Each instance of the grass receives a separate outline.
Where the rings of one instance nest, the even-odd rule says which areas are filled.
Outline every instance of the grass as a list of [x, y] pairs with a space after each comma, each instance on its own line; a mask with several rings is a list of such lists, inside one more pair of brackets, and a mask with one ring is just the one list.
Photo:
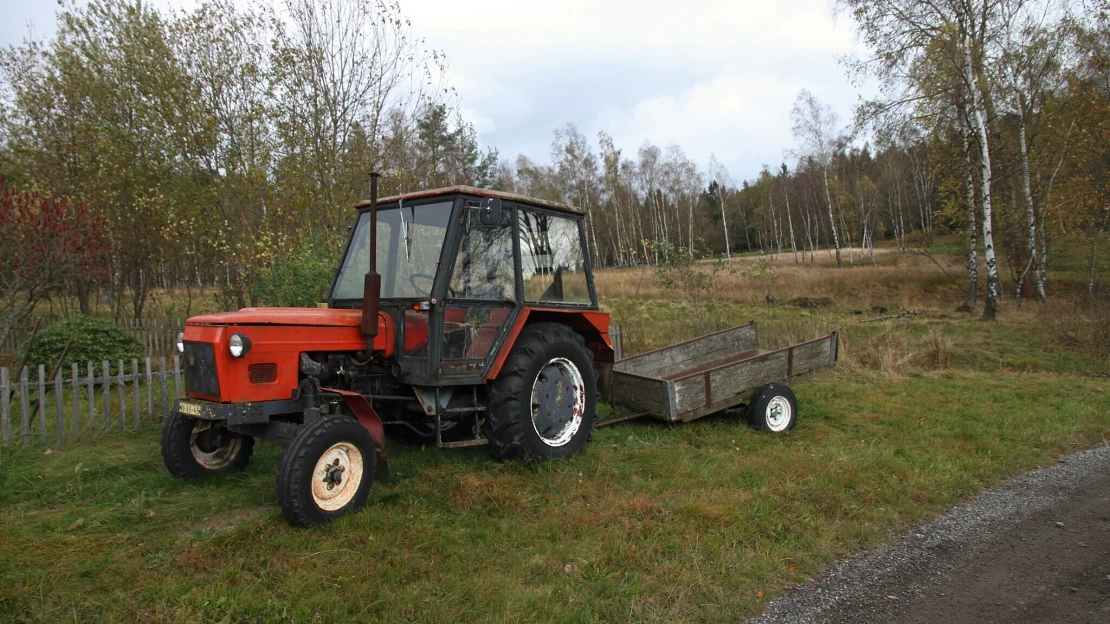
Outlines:
[[[766, 600], [814, 576], [837, 557], [877, 545], [889, 536], [1018, 473], [1107, 441], [1110, 431], [1110, 367], [1094, 341], [1089, 310], [1068, 299], [1018, 311], [1005, 301], [997, 324], [953, 311], [962, 297], [927, 259], [886, 256], [903, 271], [780, 267], [774, 306], [763, 303], [767, 285], [734, 278], [713, 300], [718, 323], [758, 320], [764, 346], [779, 346], [836, 328], [842, 332], [840, 365], [796, 385], [802, 417], [797, 430], [774, 437], [744, 427], [739, 413], [726, 413], [679, 426], [640, 420], [597, 431], [581, 456], [532, 468], [489, 461], [482, 449], [439, 450], [392, 445], [390, 478], [376, 484], [367, 510], [315, 531], [290, 528], [279, 513], [273, 484], [281, 449], [261, 444], [246, 472], [195, 483], [173, 480], [161, 465], [156, 430], [149, 428], [47, 452], [42, 448], [0, 448], [0, 621], [252, 622], [287, 621], [490, 622], [731, 622], [760, 611]], [[630, 353], [695, 335], [685, 305], [634, 281], [635, 269], [600, 274], [599, 290], [625, 333]], [[920, 315], [869, 323], [872, 305], [916, 307]], [[812, 310], [785, 303], [796, 297], [829, 298], [833, 302]]]

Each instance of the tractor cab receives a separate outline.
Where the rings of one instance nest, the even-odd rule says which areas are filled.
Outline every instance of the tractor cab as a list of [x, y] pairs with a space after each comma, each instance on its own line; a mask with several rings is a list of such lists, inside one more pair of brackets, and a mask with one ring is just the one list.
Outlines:
[[[398, 377], [402, 383], [423, 386], [481, 385], [497, 373], [501, 348], [525, 313], [571, 318], [576, 325], [584, 325], [581, 313], [599, 309], [586, 250], [582, 211], [571, 206], [469, 187], [454, 187], [381, 199], [377, 204], [376, 267], [380, 277], [380, 310], [392, 319]], [[365, 275], [369, 270], [371, 210], [363, 204], [329, 295], [329, 308], [360, 308], [363, 304]]]

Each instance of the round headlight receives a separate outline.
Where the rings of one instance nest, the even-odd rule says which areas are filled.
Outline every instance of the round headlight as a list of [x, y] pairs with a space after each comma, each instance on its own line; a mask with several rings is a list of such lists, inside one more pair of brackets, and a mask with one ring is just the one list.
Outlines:
[[229, 343], [229, 351], [233, 357], [242, 357], [249, 351], [250, 345], [249, 339], [241, 334], [236, 333], [231, 336]]
[[184, 350], [183, 345], [184, 332], [182, 330], [177, 336], [176, 347], [179, 352], [183, 353]]

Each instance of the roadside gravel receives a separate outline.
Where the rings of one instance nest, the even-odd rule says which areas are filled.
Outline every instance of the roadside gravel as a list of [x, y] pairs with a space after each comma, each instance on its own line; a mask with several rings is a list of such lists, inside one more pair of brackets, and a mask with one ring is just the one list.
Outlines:
[[1087, 622], [1110, 623], [1110, 446], [1103, 446], [1063, 458], [1058, 463], [1020, 476], [900, 536], [882, 548], [835, 563], [824, 577], [770, 602], [764, 615], [748, 621], [752, 624], [939, 622], [958, 624], [965, 622]]

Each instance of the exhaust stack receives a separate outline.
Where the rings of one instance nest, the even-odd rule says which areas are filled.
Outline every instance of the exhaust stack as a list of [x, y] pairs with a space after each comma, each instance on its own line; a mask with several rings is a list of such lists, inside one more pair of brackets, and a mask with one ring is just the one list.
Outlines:
[[369, 339], [371, 339], [378, 334], [378, 320], [380, 303], [381, 277], [376, 271], [377, 225], [377, 194], [379, 173], [373, 171], [370, 175], [370, 223], [369, 246], [369, 271], [365, 274], [361, 326], [361, 333]]

